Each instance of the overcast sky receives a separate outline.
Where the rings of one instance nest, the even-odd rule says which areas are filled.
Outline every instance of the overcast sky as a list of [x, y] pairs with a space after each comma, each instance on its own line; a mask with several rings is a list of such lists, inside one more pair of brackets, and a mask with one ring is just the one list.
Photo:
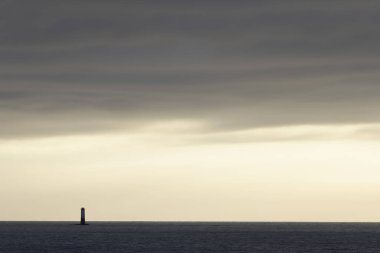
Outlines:
[[378, 28], [380, 3], [373, 1], [56, 1], [17, 1], [2, 1], [0, 12], [0, 90], [2, 122], [0, 132], [1, 138], [14, 138], [78, 133], [92, 131], [107, 131], [129, 125], [137, 127], [159, 120], [186, 119], [199, 120], [219, 130], [234, 128], [241, 129], [275, 125], [363, 123], [379, 122], [380, 92], [378, 82], [380, 32]]
[[[105, 205], [105, 199], [113, 199], [108, 205], [121, 211], [108, 218], [99, 210], [93, 219], [218, 220], [371, 220], [380, 218], [378, 214], [355, 216], [356, 212], [340, 218], [339, 209], [356, 202], [352, 199], [319, 216], [307, 209], [298, 217], [290, 207], [284, 204], [284, 213], [276, 213], [275, 204], [288, 201], [274, 197], [280, 192], [294, 193], [300, 206], [309, 197], [318, 207], [324, 201], [342, 200], [341, 189], [351, 190], [368, 184], [377, 175], [373, 170], [380, 162], [372, 151], [379, 150], [380, 122], [379, 48], [380, 42], [380, 2], [367, 0], [290, 1], [195, 0], [189, 1], [45, 0], [0, 0], [0, 164], [0, 178], [8, 179], [0, 194], [8, 208], [0, 219], [73, 219], [67, 213], [84, 203], [98, 210]], [[195, 211], [191, 206], [187, 215], [173, 207], [179, 202], [188, 200], [198, 206], [201, 196], [206, 196], [203, 202], [216, 201], [209, 209]], [[60, 203], [68, 208], [56, 215], [39, 215], [59, 193], [64, 199]], [[318, 172], [310, 193], [303, 195], [294, 189], [309, 184], [304, 167], [313, 167]], [[258, 213], [246, 202], [252, 202], [252, 187], [263, 194], [262, 203], [271, 203]], [[15, 212], [27, 198], [37, 203], [35, 213]], [[119, 207], [120, 199], [141, 201], [142, 197], [150, 201], [131, 211], [127, 204]], [[233, 172], [238, 165], [240, 169], [239, 179], [250, 178], [245, 185], [235, 178], [236, 185], [227, 191], [222, 186], [238, 175]], [[175, 187], [163, 186], [162, 176], [183, 186], [182, 192], [172, 196], [168, 193], [179, 190]], [[161, 205], [172, 209], [156, 215], [146, 211], [146, 205]], [[212, 217], [223, 201], [237, 208]], [[74, 176], [86, 178], [89, 173], [94, 176], [85, 191]], [[281, 164], [273, 163], [273, 152], [290, 152]], [[333, 200], [323, 198], [327, 193], [317, 192], [330, 180]], [[375, 187], [365, 190], [368, 204], [380, 190]], [[144, 196], [145, 192], [160, 192], [169, 196], [164, 200], [154, 195]], [[290, 185], [268, 190], [268, 182]], [[142, 190], [137, 186], [126, 189], [121, 186], [133, 182], [140, 182]], [[284, 170], [293, 176], [283, 179], [275, 175]], [[220, 153], [224, 154], [223, 163], [209, 158]], [[349, 166], [351, 175], [349, 181], [341, 181]], [[102, 189], [99, 184], [113, 186], [119, 183], [121, 187]], [[361, 173], [355, 163], [366, 166], [367, 171]], [[53, 196], [45, 196], [42, 189], [50, 188]], [[257, 153], [268, 160], [251, 160]], [[181, 174], [172, 168], [176, 166], [187, 169]], [[168, 158], [161, 163], [154, 159], [161, 155]], [[310, 150], [303, 155], [291, 155], [301, 150]], [[82, 191], [83, 197], [78, 199], [74, 190]], [[356, 161], [347, 161], [344, 157], [356, 156]], [[310, 158], [317, 149], [317, 162]], [[219, 175], [222, 179], [214, 181], [209, 179]], [[360, 175], [367, 175], [360, 181], [354, 181]], [[106, 149], [111, 157], [102, 157]], [[342, 182], [343, 188], [333, 185], [337, 182]], [[98, 200], [94, 192], [104, 194]], [[363, 196], [353, 195], [358, 201]]]

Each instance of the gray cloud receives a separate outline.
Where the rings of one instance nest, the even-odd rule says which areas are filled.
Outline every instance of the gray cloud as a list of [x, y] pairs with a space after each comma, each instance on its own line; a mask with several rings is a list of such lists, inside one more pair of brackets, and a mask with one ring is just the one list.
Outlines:
[[0, 138], [16, 138], [44, 135], [73, 134], [85, 132], [110, 131], [148, 124], [153, 121], [176, 119], [195, 119], [207, 122], [212, 129], [221, 130], [304, 124], [379, 123], [380, 95], [379, 74], [380, 4], [373, 1], [122, 1], [15, 1], [2, 1], [0, 16]]

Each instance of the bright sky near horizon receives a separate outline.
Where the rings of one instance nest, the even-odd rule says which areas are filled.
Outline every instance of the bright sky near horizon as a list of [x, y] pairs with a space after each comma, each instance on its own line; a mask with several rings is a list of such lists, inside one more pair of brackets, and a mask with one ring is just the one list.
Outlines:
[[[377, 200], [380, 193], [378, 183], [380, 162], [378, 154], [380, 143], [367, 138], [355, 137], [356, 127], [341, 126], [281, 128], [267, 129], [257, 133], [236, 133], [238, 141], [231, 143], [230, 138], [235, 139], [233, 133], [219, 134], [197, 134], [190, 131], [176, 130], [177, 124], [167, 123], [167, 130], [162, 127], [146, 129], [142, 131], [15, 140], [0, 141], [0, 155], [2, 159], [2, 183], [0, 187], [0, 197], [6, 205], [2, 206], [1, 218], [7, 220], [72, 220], [77, 218], [80, 205], [88, 208], [88, 219], [97, 220], [215, 220], [260, 221], [376, 221], [379, 217]], [[279, 140], [266, 140], [268, 136]], [[289, 135], [297, 139], [289, 139]]]
[[373, 1], [302, 1], [298, 0], [282, 1], [197, 1], [99, 1], [18, 0], [0, 2], [0, 220], [79, 220], [80, 207], [86, 207], [88, 220], [167, 221], [380, 221], [380, 86], [379, 81], [380, 3]]

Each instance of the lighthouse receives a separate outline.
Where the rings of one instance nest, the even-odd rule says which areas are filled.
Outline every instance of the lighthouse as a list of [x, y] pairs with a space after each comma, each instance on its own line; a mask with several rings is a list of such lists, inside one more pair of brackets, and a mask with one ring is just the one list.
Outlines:
[[81, 210], [81, 218], [80, 225], [86, 225], [85, 220], [85, 208], [82, 207]]

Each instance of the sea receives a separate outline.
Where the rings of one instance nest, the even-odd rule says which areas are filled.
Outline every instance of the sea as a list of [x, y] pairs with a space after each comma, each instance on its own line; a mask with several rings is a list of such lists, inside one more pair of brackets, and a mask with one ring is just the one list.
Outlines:
[[380, 223], [298, 223], [232, 222], [92, 222], [87, 226], [76, 225], [75, 222], [0, 222], [0, 252], [11, 253], [75, 252], [108, 253], [118, 252], [137, 253], [165, 253], [178, 252], [182, 253], [225, 252], [250, 252], [267, 253], [287, 252], [291, 253], [300, 252], [351, 252], [360, 253], [373, 252], [380, 253]]

